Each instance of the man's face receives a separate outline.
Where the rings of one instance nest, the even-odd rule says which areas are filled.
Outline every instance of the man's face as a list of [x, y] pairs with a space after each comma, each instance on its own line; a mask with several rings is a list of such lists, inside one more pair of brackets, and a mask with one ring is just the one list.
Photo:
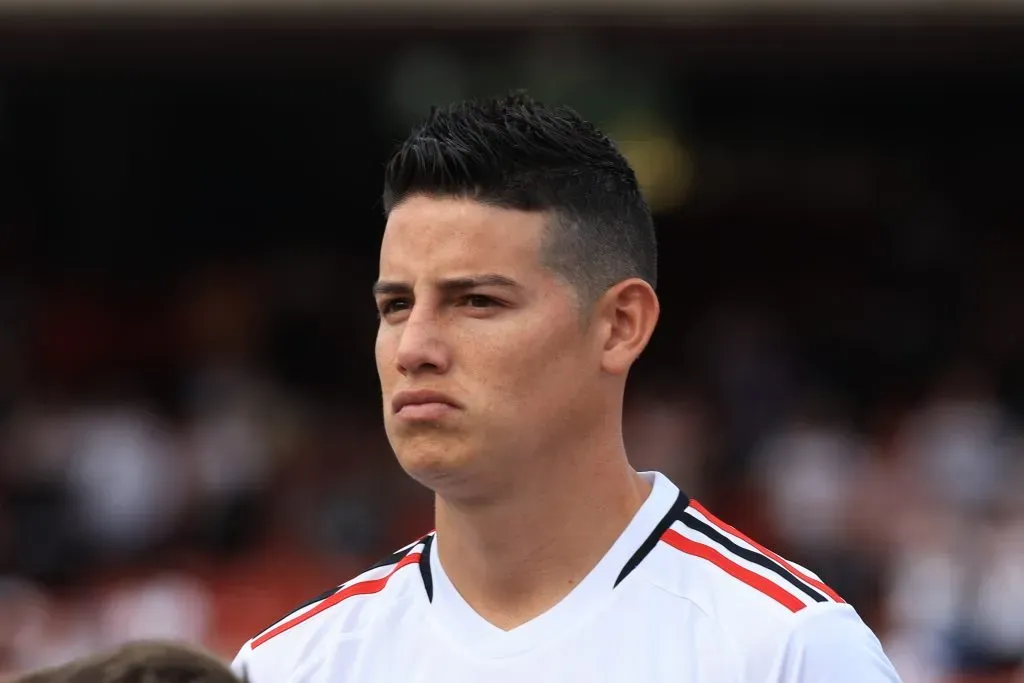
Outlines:
[[572, 288], [540, 263], [546, 215], [496, 208], [470, 200], [413, 196], [392, 209], [384, 234], [375, 297], [381, 318], [376, 343], [376, 361], [381, 382], [386, 433], [401, 465], [410, 475], [433, 490], [467, 493], [510, 484], [513, 477], [534, 475], [551, 448], [580, 428], [589, 400], [587, 389], [600, 377], [600, 345], [582, 323]]

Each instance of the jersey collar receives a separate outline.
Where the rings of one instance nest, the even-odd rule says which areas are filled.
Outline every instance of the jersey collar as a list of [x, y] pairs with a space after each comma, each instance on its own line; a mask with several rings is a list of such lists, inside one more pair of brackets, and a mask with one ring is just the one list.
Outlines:
[[428, 541], [422, 552], [421, 568], [430, 603], [430, 615], [439, 634], [447, 636], [451, 643], [479, 657], [496, 658], [515, 656], [552, 640], [586, 619], [616, 596], [615, 590], [651, 550], [651, 537], [658, 541], [660, 525], [681, 507], [685, 509], [688, 499], [668, 478], [658, 472], [643, 472], [642, 476], [653, 486], [651, 492], [630, 523], [606, 554], [583, 580], [561, 601], [549, 610], [530, 621], [509, 631], [504, 631], [485, 620], [466, 603], [445, 574], [436, 544]]

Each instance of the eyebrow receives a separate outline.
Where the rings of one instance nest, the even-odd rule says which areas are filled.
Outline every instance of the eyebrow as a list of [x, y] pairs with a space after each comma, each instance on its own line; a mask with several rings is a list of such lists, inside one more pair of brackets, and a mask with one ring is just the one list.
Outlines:
[[[521, 286], [515, 280], [506, 276], [494, 273], [444, 279], [436, 282], [436, 287], [444, 291], [457, 291], [487, 286], [493, 286], [515, 288]], [[373, 286], [373, 296], [404, 294], [411, 294], [412, 288], [407, 282], [387, 281], [377, 281]]]

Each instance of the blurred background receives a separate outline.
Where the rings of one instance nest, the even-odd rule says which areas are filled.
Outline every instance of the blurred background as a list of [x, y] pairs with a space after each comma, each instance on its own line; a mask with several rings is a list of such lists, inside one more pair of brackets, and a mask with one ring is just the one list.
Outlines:
[[725, 519], [818, 573], [850, 601], [880, 636], [906, 683], [1019, 680], [1024, 654], [1024, 213], [1024, 12], [1011, 2], [730, 0], [495, 0], [486, 4], [441, 0], [192, 0], [107, 4], [92, 0], [0, 0], [0, 672], [21, 672], [139, 637], [181, 637], [231, 657], [243, 642], [291, 609], [432, 528], [431, 499], [396, 466], [383, 432], [372, 346], [377, 322], [371, 294], [381, 230], [381, 170], [391, 148], [432, 104], [524, 87], [538, 98], [572, 105], [618, 140], [635, 166], [657, 218], [661, 239], [663, 323], [632, 377], [626, 416], [627, 444], [637, 469], [660, 469]]

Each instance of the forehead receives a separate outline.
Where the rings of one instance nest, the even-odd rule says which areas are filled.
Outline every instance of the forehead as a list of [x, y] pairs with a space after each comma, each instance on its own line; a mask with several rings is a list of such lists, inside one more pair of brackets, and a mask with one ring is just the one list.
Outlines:
[[493, 272], [522, 277], [533, 271], [541, 271], [540, 252], [545, 228], [545, 214], [512, 210], [487, 205], [468, 199], [415, 196], [404, 201], [393, 209], [388, 219], [381, 246], [380, 265], [382, 277], [446, 276], [479, 272]]

